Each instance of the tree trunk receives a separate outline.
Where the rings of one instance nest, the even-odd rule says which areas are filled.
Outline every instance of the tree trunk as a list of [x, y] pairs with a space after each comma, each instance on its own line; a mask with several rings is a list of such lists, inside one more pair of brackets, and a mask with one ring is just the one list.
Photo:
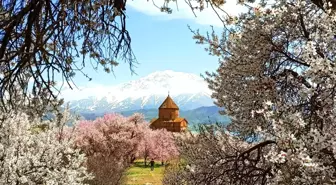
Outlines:
[[145, 166], [147, 166], [147, 158], [145, 156], [144, 161]]
[[131, 165], [132, 164], [132, 162], [133, 164], [136, 159], [136, 157], [132, 156], [130, 160]]

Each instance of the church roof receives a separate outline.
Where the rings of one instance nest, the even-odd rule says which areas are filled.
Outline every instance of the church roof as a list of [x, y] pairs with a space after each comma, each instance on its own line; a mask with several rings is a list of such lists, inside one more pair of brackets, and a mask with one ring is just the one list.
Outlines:
[[179, 108], [169, 95], [168, 95], [166, 99], [164, 101], [159, 108], [160, 109], [170, 108], [175, 109], [179, 109]]
[[158, 118], [154, 118], [149, 122], [152, 123], [159, 121], [160, 123], [160, 121], [165, 122], [180, 122], [184, 121], [188, 122], [185, 118], [177, 117], [179, 118], [175, 118], [174, 120], [165, 121]]
[[176, 118], [172, 121], [177, 122], [182, 122], [184, 119], [187, 123], [187, 120], [185, 118], [181, 118], [180, 117]]

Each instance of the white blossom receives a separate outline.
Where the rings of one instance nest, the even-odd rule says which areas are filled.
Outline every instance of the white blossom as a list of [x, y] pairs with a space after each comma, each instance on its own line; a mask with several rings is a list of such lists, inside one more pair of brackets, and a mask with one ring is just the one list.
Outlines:
[[[85, 165], [86, 157], [78, 150], [73, 148], [73, 140], [71, 137], [67, 138], [62, 138], [63, 128], [55, 121], [40, 121], [40, 119], [28, 119], [27, 114], [20, 112], [13, 112], [6, 115], [1, 114], [0, 131], [0, 184], [16, 185], [21, 184], [35, 185], [36, 184], [45, 184], [49, 185], [58, 184], [83, 184], [85, 180], [91, 177], [86, 171]], [[64, 119], [60, 121], [63, 126], [68, 114], [64, 113]]]

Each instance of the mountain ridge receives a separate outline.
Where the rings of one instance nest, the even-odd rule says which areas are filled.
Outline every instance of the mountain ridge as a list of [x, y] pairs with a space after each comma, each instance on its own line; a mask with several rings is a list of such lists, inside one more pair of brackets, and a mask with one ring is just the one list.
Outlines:
[[87, 97], [68, 101], [71, 110], [82, 112], [95, 113], [100, 114], [113, 111], [116, 112], [146, 109], [154, 109], [159, 107], [170, 91], [170, 95], [181, 110], [190, 110], [204, 106], [214, 106], [213, 101], [210, 96], [211, 92], [208, 87], [206, 82], [199, 76], [189, 73], [177, 72], [170, 70], [166, 70], [164, 71], [157, 71], [148, 75], [132, 81], [112, 86], [95, 88], [84, 88], [78, 93], [85, 94], [85, 92], [94, 92]]

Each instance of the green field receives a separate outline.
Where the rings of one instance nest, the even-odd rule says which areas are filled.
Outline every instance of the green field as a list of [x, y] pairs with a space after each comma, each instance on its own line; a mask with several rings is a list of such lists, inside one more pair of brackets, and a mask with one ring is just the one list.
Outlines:
[[147, 166], [144, 165], [144, 162], [139, 160], [139, 161], [134, 162], [134, 164], [126, 171], [125, 176], [123, 180], [123, 184], [128, 185], [160, 185], [162, 184], [161, 180], [162, 180], [165, 167], [161, 165], [161, 163], [160, 162], [156, 162], [154, 168], [152, 172], [149, 165]]

